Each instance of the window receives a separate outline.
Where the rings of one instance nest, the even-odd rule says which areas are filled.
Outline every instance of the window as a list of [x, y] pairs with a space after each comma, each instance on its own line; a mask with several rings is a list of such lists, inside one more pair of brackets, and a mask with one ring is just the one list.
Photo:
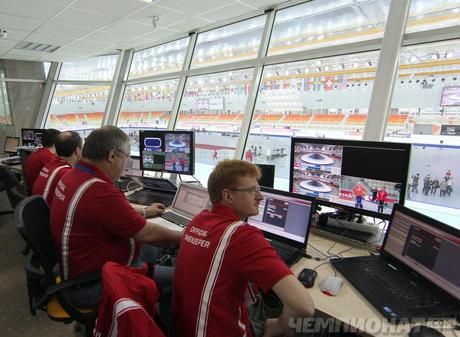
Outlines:
[[133, 58], [129, 74], [129, 79], [139, 78], [173, 72], [181, 71], [183, 65], [188, 44], [189, 44], [189, 37], [186, 38], [151, 48], [135, 52]]
[[216, 65], [256, 58], [259, 48], [262, 34], [266, 18], [266, 16], [261, 16], [202, 33], [198, 35], [197, 42], [193, 56], [191, 68], [199, 68], [207, 66]]
[[351, 43], [383, 37], [384, 30], [389, 8], [390, 0], [353, 1], [349, 0], [316, 0], [281, 10], [276, 14], [274, 27], [269, 46], [268, 55], [278, 55], [293, 52]]
[[460, 0], [439, 0], [435, 1], [419, 0], [412, 0], [406, 29], [406, 33], [410, 33], [423, 31], [427, 31], [435, 29], [448, 27], [457, 25], [460, 20]]
[[177, 91], [178, 79], [166, 80], [168, 81], [150, 82], [141, 84], [129, 85], [126, 87], [120, 112], [118, 116], [117, 126], [121, 127], [130, 137], [131, 143], [131, 153], [135, 155], [139, 153], [138, 130], [143, 129], [166, 129], [170, 118], [172, 108]]
[[243, 159], [257, 163], [276, 164], [275, 188], [288, 190], [290, 142], [290, 136], [341, 138], [339, 139], [362, 139], [378, 58], [378, 52], [364, 53], [267, 66], [264, 68], [248, 139]]
[[[7, 93], [6, 84], [4, 81], [0, 80], [0, 125], [7, 125], [12, 124], [9, 106], [8, 96]], [[1, 74], [0, 75], [1, 78], [3, 78], [3, 72], [1, 68], [0, 70]]]
[[59, 76], [59, 80], [67, 80], [90, 81], [111, 81], [115, 71], [118, 55], [111, 55], [107, 56], [94, 57], [83, 61], [71, 62], [67, 62], [63, 63]]
[[406, 47], [402, 48], [400, 56], [398, 75], [393, 94], [390, 113], [386, 130], [386, 140], [399, 141], [404, 140], [412, 142], [422, 141], [451, 143], [460, 141], [460, 127], [457, 132], [455, 125], [460, 125], [460, 40], [450, 40], [452, 41], [439, 42]]
[[186, 84], [178, 115], [176, 130], [195, 130], [195, 141], [196, 145], [195, 154], [196, 170], [198, 178], [202, 183], [206, 183], [209, 174], [219, 160], [233, 158], [241, 124], [243, 119], [251, 81], [253, 76], [253, 68], [221, 73], [210, 74], [188, 78]]
[[109, 86], [91, 85], [79, 85], [57, 84], [54, 94], [45, 126], [47, 128], [51, 127], [61, 130], [79, 130], [83, 137], [90, 133], [91, 129], [98, 128], [101, 126], [108, 97], [110, 88]]

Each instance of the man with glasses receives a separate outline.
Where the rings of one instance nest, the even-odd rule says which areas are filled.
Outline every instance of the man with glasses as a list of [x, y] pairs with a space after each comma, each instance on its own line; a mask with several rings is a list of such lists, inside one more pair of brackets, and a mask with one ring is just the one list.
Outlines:
[[275, 292], [283, 303], [284, 310], [280, 317], [265, 321], [264, 336], [290, 336], [289, 319], [295, 317], [308, 317], [313, 315], [314, 305], [308, 293], [268, 243], [258, 229], [249, 225], [245, 221], [247, 217], [259, 214], [259, 204], [263, 199], [258, 183], [261, 173], [257, 166], [242, 160], [223, 160], [215, 167], [208, 180], [208, 190], [212, 204], [212, 209], [203, 211], [193, 218], [185, 230], [176, 264], [173, 293], [173, 309], [172, 322], [179, 322], [172, 327], [174, 337], [204, 336], [253, 336], [249, 321], [247, 306], [256, 300], [253, 284], [265, 292], [271, 289]]
[[[55, 190], [50, 214], [53, 238], [59, 258], [61, 275], [65, 280], [87, 273], [101, 270], [105, 262], [111, 261], [124, 265], [132, 265], [137, 261], [147, 260], [150, 245], [177, 245], [180, 241], [183, 232], [174, 231], [146, 221], [146, 217], [162, 214], [164, 208], [163, 204], [155, 204], [138, 211], [130, 205], [125, 196], [113, 183], [124, 171], [130, 149], [129, 138], [122, 130], [114, 126], [105, 126], [92, 132], [87, 138], [83, 148], [82, 159], [67, 173], [59, 181]], [[77, 289], [72, 292], [76, 305], [94, 307], [100, 299], [101, 289], [100, 281]], [[154, 277], [160, 290], [171, 286], [172, 280], [173, 268], [155, 266]], [[160, 307], [164, 299], [160, 298]], [[156, 260], [151, 256], [152, 262]]]

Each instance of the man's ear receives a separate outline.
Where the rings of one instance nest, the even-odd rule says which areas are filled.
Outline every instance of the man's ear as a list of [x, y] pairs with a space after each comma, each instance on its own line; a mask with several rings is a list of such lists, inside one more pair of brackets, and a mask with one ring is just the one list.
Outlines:
[[223, 189], [222, 192], [222, 201], [226, 204], [232, 204], [232, 196], [230, 190], [226, 189]]
[[117, 151], [114, 149], [112, 149], [109, 153], [107, 159], [109, 163], [111, 163], [115, 161], [115, 158], [117, 154]]

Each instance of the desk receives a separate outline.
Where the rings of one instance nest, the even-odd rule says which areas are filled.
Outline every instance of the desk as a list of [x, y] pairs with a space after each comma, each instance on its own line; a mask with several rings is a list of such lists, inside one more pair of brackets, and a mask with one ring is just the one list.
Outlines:
[[[370, 304], [366, 300], [358, 291], [349, 284], [347, 280], [337, 273], [337, 276], [344, 278], [344, 283], [340, 292], [337, 296], [331, 297], [323, 294], [318, 288], [318, 284], [329, 275], [335, 275], [330, 263], [321, 265], [317, 270], [318, 274], [314, 287], [308, 290], [314, 302], [316, 309], [319, 313], [336, 319], [351, 327], [359, 329], [361, 335], [382, 337], [385, 336], [407, 336], [411, 327], [418, 324], [401, 324], [395, 325], [388, 323], [386, 319]], [[447, 337], [460, 336], [460, 331], [453, 330], [455, 319], [449, 321], [431, 322], [425, 324], [431, 326], [441, 331]], [[327, 251], [335, 242], [310, 233], [309, 244], [327, 255]], [[297, 276], [303, 268], [314, 268], [326, 261], [319, 261], [304, 258], [290, 268]], [[345, 257], [368, 255], [367, 250], [354, 248], [342, 254]], [[351, 247], [345, 244], [338, 243], [329, 251], [332, 253], [337, 253], [345, 250]], [[310, 247], [307, 248], [308, 253], [314, 257], [324, 258], [321, 254]]]

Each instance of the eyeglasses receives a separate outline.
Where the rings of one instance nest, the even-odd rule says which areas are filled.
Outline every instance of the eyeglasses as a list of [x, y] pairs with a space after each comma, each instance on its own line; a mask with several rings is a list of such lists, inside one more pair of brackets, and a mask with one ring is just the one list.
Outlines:
[[257, 187], [243, 188], [229, 188], [229, 190], [233, 191], [237, 191], [249, 193], [256, 193], [261, 191], [261, 187], [259, 186], [255, 186]]
[[114, 149], [117, 151], [121, 153], [127, 157], [128, 158], [132, 157], [131, 156], [131, 155], [119, 149]]

